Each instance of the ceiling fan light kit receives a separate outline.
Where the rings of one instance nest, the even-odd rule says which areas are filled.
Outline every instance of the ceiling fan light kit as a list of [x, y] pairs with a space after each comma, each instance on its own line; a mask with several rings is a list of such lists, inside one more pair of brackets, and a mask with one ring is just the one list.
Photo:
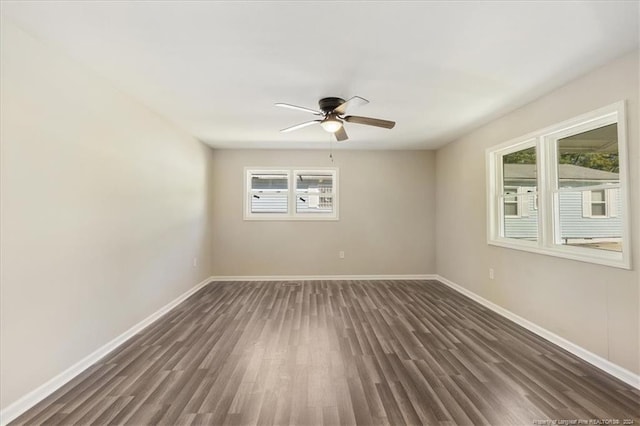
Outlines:
[[349, 139], [344, 128], [344, 122], [348, 122], [390, 129], [395, 126], [395, 122], [391, 121], [367, 117], [353, 116], [344, 116], [348, 107], [359, 104], [363, 105], [370, 102], [360, 96], [355, 96], [346, 101], [344, 99], [336, 97], [328, 97], [320, 99], [318, 103], [320, 111], [309, 108], [283, 103], [275, 103], [276, 106], [308, 112], [322, 117], [322, 119], [313, 120], [289, 127], [281, 130], [281, 132], [288, 132], [319, 123], [324, 130], [330, 133], [333, 133], [337, 141], [343, 141]]
[[331, 114], [322, 120], [320, 124], [324, 130], [330, 133], [335, 133], [343, 126], [343, 122], [335, 115]]

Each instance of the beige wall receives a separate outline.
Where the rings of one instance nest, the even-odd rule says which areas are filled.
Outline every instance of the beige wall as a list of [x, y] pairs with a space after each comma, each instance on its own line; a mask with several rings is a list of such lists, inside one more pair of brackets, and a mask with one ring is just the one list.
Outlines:
[[[215, 275], [249, 276], [282, 275], [366, 275], [389, 274], [427, 274], [435, 272], [434, 219], [435, 176], [434, 153], [430, 151], [334, 151], [335, 164], [330, 163], [327, 151], [215, 150], [212, 185], [214, 227], [213, 268]], [[267, 222], [243, 220], [243, 171], [246, 166], [253, 167], [276, 166], [339, 167], [340, 221]], [[341, 250], [345, 251], [345, 258], [340, 260], [337, 253]]]
[[[1, 39], [1, 251], [1, 408], [32, 391], [211, 275], [207, 199], [211, 150], [91, 74], [3, 20]], [[194, 256], [200, 259], [198, 267], [191, 266]]]
[[[438, 150], [436, 155], [437, 171], [437, 273], [485, 298], [635, 373], [640, 373], [639, 330], [640, 317], [639, 310], [640, 222], [639, 178], [640, 158], [638, 91], [639, 66], [637, 52], [611, 63], [505, 116]], [[510, 139], [615, 102], [627, 99], [628, 138], [631, 178], [631, 198], [633, 270], [629, 271], [491, 246], [486, 244], [486, 222], [485, 149]], [[488, 279], [488, 267], [495, 268], [495, 280]]]

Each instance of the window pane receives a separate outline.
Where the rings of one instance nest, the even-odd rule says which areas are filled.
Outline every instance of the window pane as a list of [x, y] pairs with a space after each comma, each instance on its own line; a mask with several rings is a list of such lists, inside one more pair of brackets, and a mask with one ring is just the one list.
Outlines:
[[251, 213], [282, 213], [286, 214], [288, 211], [288, 174], [281, 172], [274, 172], [272, 173], [267, 172], [263, 173], [256, 173], [251, 175], [251, 193], [248, 195], [250, 199]]
[[503, 192], [504, 198], [504, 216], [517, 216], [518, 212], [517, 187], [505, 187]]
[[591, 192], [591, 199], [592, 203], [597, 202], [603, 202], [605, 201], [604, 190], [596, 190]]
[[250, 195], [251, 199], [251, 213], [288, 213], [288, 196], [286, 192], [279, 194], [259, 193]]
[[[619, 166], [617, 125], [616, 123], [563, 138], [558, 140], [558, 188], [566, 190], [559, 193], [559, 211], [561, 244], [605, 250], [622, 251], [622, 221], [619, 212]], [[598, 186], [604, 189], [581, 191], [565, 191], [569, 188], [586, 187]]]
[[605, 202], [585, 199], [585, 193], [589, 193], [593, 197], [593, 193], [598, 191], [563, 191], [559, 193], [560, 244], [581, 247], [622, 252], [622, 228], [621, 208], [619, 202], [619, 188], [606, 190]]
[[251, 190], [276, 191], [287, 191], [288, 187], [288, 175], [281, 173], [277, 173], [273, 174], [255, 174], [251, 176]]
[[507, 203], [505, 202], [504, 208], [504, 212], [505, 216], [516, 216], [517, 214], [517, 204], [515, 203]]
[[333, 199], [332, 194], [334, 190], [333, 185], [333, 176], [331, 172], [309, 172], [305, 173], [296, 173], [296, 213], [333, 213]]
[[503, 202], [502, 233], [503, 237], [534, 241], [538, 240], [538, 215], [536, 207], [537, 169], [536, 147], [531, 147], [502, 156], [503, 179], [502, 183], [503, 193]]
[[319, 192], [328, 193], [332, 192], [333, 182], [333, 177], [331, 173], [322, 173], [304, 174], [298, 173], [296, 177], [296, 188], [298, 192]]
[[606, 208], [605, 204], [592, 204], [592, 209], [591, 207], [592, 212], [592, 216], [606, 216]]
[[333, 213], [333, 197], [327, 196], [317, 195], [313, 193], [309, 193], [309, 195], [304, 194], [302, 195], [298, 194], [296, 201], [296, 211], [299, 213]]
[[564, 188], [619, 183], [619, 166], [617, 124], [613, 124], [577, 134], [558, 140], [558, 188]]

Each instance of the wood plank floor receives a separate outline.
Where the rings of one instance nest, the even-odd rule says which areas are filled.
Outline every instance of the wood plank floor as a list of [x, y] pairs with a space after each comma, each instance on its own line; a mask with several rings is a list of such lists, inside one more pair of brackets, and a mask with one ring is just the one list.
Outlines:
[[217, 282], [209, 285], [13, 422], [17, 424], [248, 425], [404, 425], [508, 425], [552, 424], [553, 420], [576, 424], [640, 424], [640, 392], [435, 281], [308, 281], [299, 283], [277, 282]]

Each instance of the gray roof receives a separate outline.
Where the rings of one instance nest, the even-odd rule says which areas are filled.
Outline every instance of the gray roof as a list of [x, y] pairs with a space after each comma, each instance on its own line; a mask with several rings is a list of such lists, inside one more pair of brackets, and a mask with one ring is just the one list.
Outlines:
[[[619, 180], [619, 174], [615, 173], [568, 164], [559, 164], [559, 174], [561, 180], [592, 181], [615, 181]], [[504, 179], [532, 180], [536, 178], [536, 164], [504, 164]]]

